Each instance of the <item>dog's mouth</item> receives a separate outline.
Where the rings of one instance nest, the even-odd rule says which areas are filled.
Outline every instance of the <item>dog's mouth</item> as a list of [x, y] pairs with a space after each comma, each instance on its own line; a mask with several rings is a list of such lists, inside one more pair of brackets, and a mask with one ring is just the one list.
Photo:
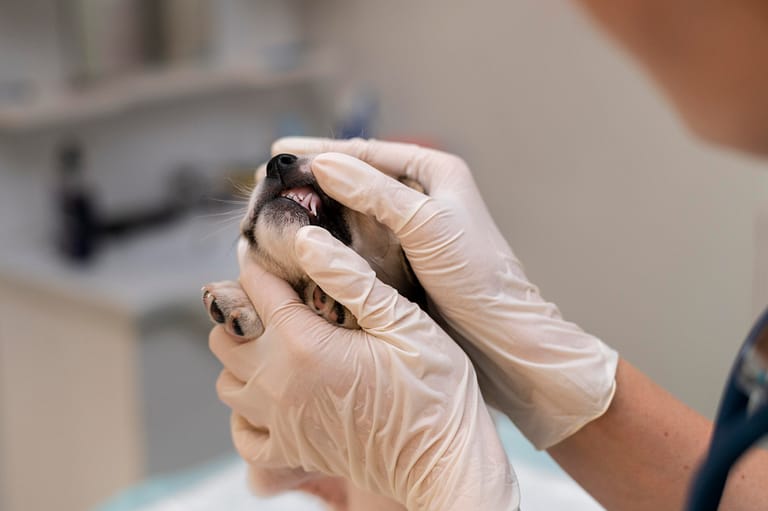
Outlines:
[[258, 245], [256, 232], [257, 226], [262, 225], [260, 233], [267, 229], [277, 232], [290, 226], [296, 228], [306, 225], [315, 225], [326, 229], [335, 237], [346, 244], [351, 244], [351, 234], [344, 218], [344, 208], [320, 189], [309, 169], [309, 159], [300, 159], [291, 155], [280, 155], [272, 159], [267, 169], [267, 174], [257, 189], [255, 199], [251, 204], [250, 211], [241, 226], [242, 235], [254, 246]]
[[323, 210], [323, 201], [319, 193], [312, 186], [302, 186], [300, 187], [287, 189], [280, 192], [279, 197], [288, 199], [305, 209], [310, 219], [310, 222], [314, 224], [319, 222], [320, 217]]
[[332, 231], [341, 214], [341, 206], [318, 187], [313, 176], [309, 174], [297, 179], [286, 180], [279, 182], [266, 182], [261, 201], [257, 201], [254, 219], [262, 215], [266, 215], [272, 218], [271, 222], [308, 224], [323, 227]]

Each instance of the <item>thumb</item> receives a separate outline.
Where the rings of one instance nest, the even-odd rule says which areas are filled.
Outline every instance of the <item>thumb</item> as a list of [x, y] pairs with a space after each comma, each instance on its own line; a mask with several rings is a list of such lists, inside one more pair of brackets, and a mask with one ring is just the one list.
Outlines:
[[373, 217], [388, 227], [399, 237], [404, 227], [410, 223], [431, 201], [430, 197], [411, 188], [362, 161], [343, 153], [327, 153], [316, 156], [312, 163], [312, 171], [321, 189], [335, 200], [352, 209]]
[[[247, 295], [265, 326], [271, 319], [276, 311], [292, 312], [303, 309], [303, 304], [294, 290], [287, 282], [270, 273], [260, 266], [251, 256], [247, 242], [241, 238], [238, 248], [238, 259], [240, 270], [239, 283]], [[306, 311], [306, 312], [315, 316], [312, 312]]]
[[381, 282], [365, 260], [350, 248], [340, 242], [324, 229], [310, 226], [299, 230], [295, 239], [295, 249], [298, 260], [310, 278], [331, 297], [348, 308], [357, 319], [359, 325], [366, 331], [385, 331], [390, 332], [409, 317], [418, 319], [421, 309], [415, 304], [400, 295], [397, 290]]

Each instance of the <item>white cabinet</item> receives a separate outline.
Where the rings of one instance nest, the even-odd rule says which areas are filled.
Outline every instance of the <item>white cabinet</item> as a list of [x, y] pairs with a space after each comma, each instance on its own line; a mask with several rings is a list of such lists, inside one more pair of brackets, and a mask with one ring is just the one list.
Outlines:
[[221, 366], [208, 350], [207, 337], [210, 325], [200, 301], [199, 290], [204, 283], [236, 275], [235, 254], [230, 250], [232, 230], [210, 237], [213, 227], [210, 221], [190, 219], [165, 230], [104, 251], [88, 272], [64, 265], [44, 246], [20, 242], [15, 250], [0, 253], [0, 455], [0, 508], [4, 511], [56, 510], [85, 511], [143, 478], [193, 467], [232, 453], [227, 408], [216, 399], [215, 381]]
[[142, 420], [140, 415], [137, 329], [128, 318], [96, 303], [86, 305], [47, 289], [0, 276], [0, 400], [3, 404], [0, 431], [2, 451], [2, 493], [0, 508], [9, 511], [56, 509], [76, 511], [88, 509], [120, 488], [139, 480], [144, 473], [144, 458]]

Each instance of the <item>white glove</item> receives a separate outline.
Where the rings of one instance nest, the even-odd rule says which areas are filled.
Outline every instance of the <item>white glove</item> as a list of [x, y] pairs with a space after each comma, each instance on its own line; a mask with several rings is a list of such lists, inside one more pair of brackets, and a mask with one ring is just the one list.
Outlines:
[[233, 409], [233, 440], [242, 457], [279, 481], [282, 472], [292, 479], [292, 468], [299, 475], [316, 472], [348, 478], [357, 486], [403, 503], [410, 510], [517, 510], [519, 505], [518, 487], [477, 384], [472, 364], [462, 350], [417, 306], [380, 281], [364, 260], [319, 227], [305, 227], [298, 232], [295, 244], [297, 256], [309, 277], [356, 316], [362, 330], [349, 330], [336, 327], [311, 311], [285, 282], [269, 274], [250, 260], [244, 244], [240, 248], [241, 282], [266, 328], [260, 338], [242, 344], [218, 327], [211, 332], [210, 347], [225, 367], [217, 384], [220, 399]]
[[[399, 239], [419, 280], [447, 323], [446, 327], [457, 339], [473, 361], [486, 400], [508, 415], [537, 448], [549, 448], [605, 412], [614, 394], [618, 354], [598, 339], [563, 319], [557, 307], [543, 300], [537, 288], [528, 281], [519, 262], [493, 221], [464, 161], [452, 155], [411, 145], [357, 139], [344, 141], [304, 138], [285, 138], [273, 144], [272, 153], [314, 154], [332, 152], [347, 154], [323, 154], [313, 159], [312, 170], [321, 188], [332, 197], [348, 207], [373, 216], [392, 229]], [[389, 177], [404, 175], [420, 182], [430, 196], [423, 195]]]

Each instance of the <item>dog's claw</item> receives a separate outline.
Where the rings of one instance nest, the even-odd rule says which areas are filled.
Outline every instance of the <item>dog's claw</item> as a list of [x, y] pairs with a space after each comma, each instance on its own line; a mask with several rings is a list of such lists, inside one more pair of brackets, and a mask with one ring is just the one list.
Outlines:
[[233, 330], [235, 334], [239, 336], [243, 336], [244, 332], [242, 328], [238, 319], [234, 318], [231, 323], [232, 330]]
[[212, 319], [216, 322], [223, 325], [226, 321], [225, 317], [223, 313], [217, 304], [215, 298], [211, 303], [209, 309]]

